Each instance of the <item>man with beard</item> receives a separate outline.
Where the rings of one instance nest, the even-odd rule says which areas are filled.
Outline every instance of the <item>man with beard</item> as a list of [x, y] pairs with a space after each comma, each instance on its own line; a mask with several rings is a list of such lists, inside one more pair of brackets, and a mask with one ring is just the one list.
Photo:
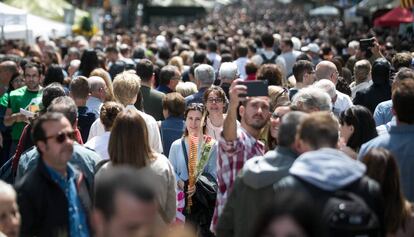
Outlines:
[[[261, 129], [266, 125], [270, 115], [269, 97], [265, 96], [257, 97], [242, 97], [247, 94], [247, 86], [238, 83], [243, 80], [238, 79], [233, 81], [229, 90], [230, 100], [227, 117], [224, 122], [222, 135], [219, 139], [219, 149], [217, 161], [217, 175], [218, 183], [217, 200], [214, 214], [212, 222], [212, 230], [214, 230], [218, 219], [224, 207], [228, 196], [231, 191], [238, 172], [247, 160], [255, 156], [260, 156], [264, 155], [265, 147], [263, 143], [258, 140]], [[241, 117], [240, 126], [237, 125], [237, 108]], [[239, 108], [240, 101], [241, 104]]]
[[35, 121], [32, 132], [33, 139], [40, 154], [41, 158], [37, 164], [35, 169], [31, 170], [17, 185], [18, 201], [22, 218], [21, 233], [22, 236], [90, 236], [89, 232], [87, 212], [91, 203], [89, 189], [83, 175], [72, 166], [68, 162], [72, 157], [75, 134], [74, 130], [68, 119], [62, 113], [52, 113], [48, 112], [41, 116]]

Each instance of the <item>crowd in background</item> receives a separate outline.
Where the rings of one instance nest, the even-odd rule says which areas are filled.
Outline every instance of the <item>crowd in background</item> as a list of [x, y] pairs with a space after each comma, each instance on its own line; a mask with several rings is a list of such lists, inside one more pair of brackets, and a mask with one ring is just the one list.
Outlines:
[[[88, 38], [81, 36], [52, 39], [37, 36], [35, 45], [26, 45], [18, 41], [6, 41], [0, 45], [0, 146], [0, 236], [309, 236], [414, 236], [414, 205], [414, 154], [411, 148], [414, 144], [414, 48], [408, 36], [399, 35], [397, 30], [376, 28], [344, 22], [337, 18], [312, 17], [304, 13], [302, 5], [284, 5], [270, 1], [245, 1], [240, 5], [230, 5], [212, 11], [202, 19], [182, 25], [147, 26], [130, 30], [118, 29]], [[265, 94], [249, 96], [251, 82], [266, 82]], [[190, 230], [180, 228], [183, 223], [192, 226]]]

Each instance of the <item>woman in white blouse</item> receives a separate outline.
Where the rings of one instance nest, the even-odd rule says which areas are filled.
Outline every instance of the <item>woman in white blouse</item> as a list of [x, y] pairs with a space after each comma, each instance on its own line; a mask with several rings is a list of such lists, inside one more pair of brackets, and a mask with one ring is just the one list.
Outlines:
[[224, 123], [227, 100], [225, 93], [221, 87], [213, 86], [205, 91], [203, 98], [204, 104], [206, 107], [207, 112], [206, 123], [206, 134], [217, 140], [219, 139], [221, 132], [223, 128], [223, 123]]

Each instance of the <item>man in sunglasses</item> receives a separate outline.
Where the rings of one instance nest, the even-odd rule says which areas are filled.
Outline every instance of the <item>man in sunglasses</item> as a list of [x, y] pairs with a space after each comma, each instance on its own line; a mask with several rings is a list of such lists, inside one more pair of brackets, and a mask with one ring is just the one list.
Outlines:
[[48, 112], [39, 117], [34, 123], [32, 133], [33, 139], [40, 154], [40, 158], [35, 169], [30, 171], [17, 185], [18, 201], [22, 217], [21, 236], [90, 236], [87, 212], [90, 207], [90, 188], [85, 181], [84, 176], [71, 165], [67, 163], [72, 157], [75, 133], [71, 124], [67, 118], [61, 113], [52, 113]]
[[[77, 131], [77, 139], [74, 141], [78, 141], [73, 146], [72, 158], [69, 162], [83, 173], [85, 178], [90, 186], [93, 186], [94, 180], [95, 168], [96, 164], [103, 159], [97, 154], [93, 151], [79, 144], [80, 140], [81, 142], [79, 131]], [[73, 129], [77, 130], [77, 108], [74, 101], [70, 97], [66, 96], [61, 96], [54, 99], [47, 108], [47, 112], [55, 112], [62, 113], [68, 119], [71, 124]], [[15, 182], [16, 183], [32, 170], [36, 168], [37, 162], [41, 156], [38, 149], [34, 146], [23, 153], [18, 161], [18, 164]]]

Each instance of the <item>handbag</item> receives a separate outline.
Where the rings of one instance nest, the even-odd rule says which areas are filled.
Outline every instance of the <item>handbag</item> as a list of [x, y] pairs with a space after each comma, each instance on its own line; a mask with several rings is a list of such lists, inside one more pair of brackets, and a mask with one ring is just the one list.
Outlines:
[[[191, 211], [187, 211], [187, 203], [186, 201], [183, 213], [185, 216], [187, 221], [191, 223], [191, 222], [197, 225], [196, 229], [198, 229], [198, 236], [205, 237], [214, 237], [214, 235], [209, 229], [212, 219], [214, 213], [214, 209], [216, 201], [216, 197], [218, 188], [217, 181], [211, 174], [203, 172], [206, 164], [208, 163], [209, 158], [209, 152], [201, 152], [202, 156], [208, 155], [208, 157], [201, 157], [200, 161], [204, 161], [204, 164], [201, 164], [201, 174], [197, 175], [196, 185], [195, 183], [196, 189], [195, 193], [192, 197], [192, 202]], [[188, 172], [188, 156], [186, 151], [184, 139], [181, 140], [186, 166]], [[184, 192], [187, 198], [188, 179], [185, 184]]]
[[[205, 208], [209, 208], [213, 207], [213, 210], [216, 200], [216, 196], [218, 188], [217, 182], [215, 178], [210, 174], [209, 173], [201, 172], [201, 174], [197, 177], [196, 184], [196, 191], [193, 197], [193, 200], [199, 205], [200, 205]], [[188, 172], [188, 156], [186, 150], [184, 139], [182, 139], [181, 144], [182, 142], [182, 147], [186, 164], [187, 170]], [[202, 169], [203, 170], [208, 161], [209, 157], [208, 157], [203, 166]], [[210, 154], [205, 154], [208, 155]]]

